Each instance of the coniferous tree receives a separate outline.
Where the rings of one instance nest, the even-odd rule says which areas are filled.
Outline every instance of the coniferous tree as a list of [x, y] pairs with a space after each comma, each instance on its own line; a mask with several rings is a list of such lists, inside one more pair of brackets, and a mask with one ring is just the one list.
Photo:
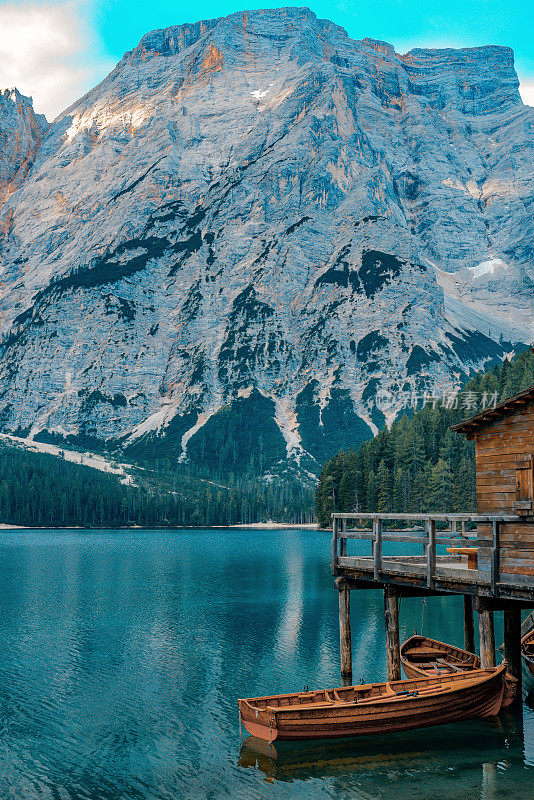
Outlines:
[[384, 459], [380, 461], [377, 477], [378, 491], [378, 511], [382, 513], [387, 513], [391, 511], [391, 501], [392, 489], [389, 470]]
[[440, 458], [436, 465], [432, 468], [429, 483], [429, 510], [437, 512], [449, 512], [453, 511], [453, 494], [452, 490], [453, 484], [451, 471], [447, 462]]
[[378, 478], [374, 471], [371, 470], [368, 477], [367, 488], [367, 511], [371, 510], [376, 510], [378, 507], [379, 489]]

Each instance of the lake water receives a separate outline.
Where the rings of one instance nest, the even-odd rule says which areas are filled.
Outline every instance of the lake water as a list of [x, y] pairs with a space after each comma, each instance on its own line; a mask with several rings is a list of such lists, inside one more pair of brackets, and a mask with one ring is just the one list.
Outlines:
[[[0, 539], [0, 800], [180, 800], [184, 798], [270, 798], [415, 800], [531, 800], [534, 796], [534, 696], [525, 698], [521, 714], [502, 714], [499, 723], [471, 722], [391, 736], [330, 743], [257, 745], [244, 733], [240, 744], [237, 697], [339, 685], [337, 594], [329, 571], [330, 535], [305, 531], [258, 531], [116, 532], [2, 531]], [[383, 600], [378, 591], [352, 592], [354, 681], [384, 679]], [[425, 603], [424, 632], [462, 645], [462, 606], [458, 598], [432, 598]], [[401, 602], [401, 634], [406, 637], [421, 625], [422, 601], [412, 598]]]

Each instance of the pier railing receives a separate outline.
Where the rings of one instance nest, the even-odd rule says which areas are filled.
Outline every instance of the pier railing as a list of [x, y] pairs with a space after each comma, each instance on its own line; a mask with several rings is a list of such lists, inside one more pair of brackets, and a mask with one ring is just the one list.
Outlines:
[[[381, 513], [337, 512], [332, 515], [333, 523], [332, 554], [332, 570], [335, 575], [343, 568], [359, 570], [368, 574], [370, 580], [380, 581], [384, 574], [411, 577], [419, 581], [424, 580], [428, 589], [434, 589], [437, 581], [455, 581], [487, 585], [493, 595], [500, 578], [500, 556], [499, 527], [501, 523], [518, 520], [516, 516], [465, 514], [397, 514]], [[411, 554], [383, 555], [383, 542], [409, 543], [415, 545], [422, 545], [423, 551], [421, 556]], [[373, 549], [369, 556], [349, 556], [347, 545], [349, 540], [369, 541]], [[482, 523], [490, 533], [481, 538], [478, 527]], [[465, 557], [469, 558], [470, 550], [477, 568], [471, 568]], [[447, 547], [453, 548], [458, 552], [447, 553]]]

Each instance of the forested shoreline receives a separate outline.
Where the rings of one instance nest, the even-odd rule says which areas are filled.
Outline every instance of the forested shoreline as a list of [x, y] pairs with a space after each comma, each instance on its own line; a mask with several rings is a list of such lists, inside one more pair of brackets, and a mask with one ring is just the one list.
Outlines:
[[330, 515], [334, 511], [391, 512], [466, 512], [475, 510], [475, 488], [474, 443], [451, 431], [449, 427], [477, 412], [466, 407], [460, 397], [486, 397], [498, 402], [534, 384], [534, 352], [526, 349], [517, 356], [488, 372], [478, 374], [465, 384], [456, 407], [446, 408], [438, 402], [431, 402], [411, 416], [405, 413], [392, 426], [358, 448], [341, 451], [325, 464], [321, 472], [316, 494], [316, 512], [319, 525], [324, 528], [331, 524]]
[[158, 469], [152, 472], [140, 467], [133, 473], [134, 485], [124, 485], [114, 476], [46, 454], [32, 452], [2, 442], [0, 446], [0, 522], [27, 527], [98, 527], [155, 526], [178, 527], [232, 525], [280, 518], [289, 523], [308, 523], [314, 520], [313, 490], [294, 480], [269, 482], [253, 476], [233, 478], [226, 485], [199, 474]]

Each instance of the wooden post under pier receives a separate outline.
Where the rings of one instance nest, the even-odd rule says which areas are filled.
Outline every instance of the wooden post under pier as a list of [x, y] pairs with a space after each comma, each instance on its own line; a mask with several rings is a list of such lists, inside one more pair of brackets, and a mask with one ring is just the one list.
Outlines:
[[464, 649], [471, 653], [475, 653], [474, 617], [473, 619], [473, 597], [470, 595], [464, 595], [463, 599], [464, 613]]
[[518, 681], [516, 693], [516, 702], [521, 701], [522, 695], [522, 668], [521, 645], [521, 612], [519, 608], [512, 608], [503, 610], [504, 620], [504, 656], [508, 664], [508, 670]]
[[481, 597], [477, 597], [477, 609], [479, 621], [480, 655], [482, 669], [495, 667], [496, 663], [495, 652], [495, 641], [493, 611], [488, 603]]
[[384, 590], [385, 622], [386, 646], [387, 673], [388, 681], [401, 680], [400, 645], [399, 622], [398, 599], [398, 591], [396, 587], [391, 585], [387, 585]]
[[350, 587], [347, 581], [341, 578], [337, 578], [335, 583], [339, 593], [339, 619], [340, 641], [340, 651], [341, 673], [344, 678], [351, 678], [352, 674], [352, 657], [351, 634], [350, 611]]

